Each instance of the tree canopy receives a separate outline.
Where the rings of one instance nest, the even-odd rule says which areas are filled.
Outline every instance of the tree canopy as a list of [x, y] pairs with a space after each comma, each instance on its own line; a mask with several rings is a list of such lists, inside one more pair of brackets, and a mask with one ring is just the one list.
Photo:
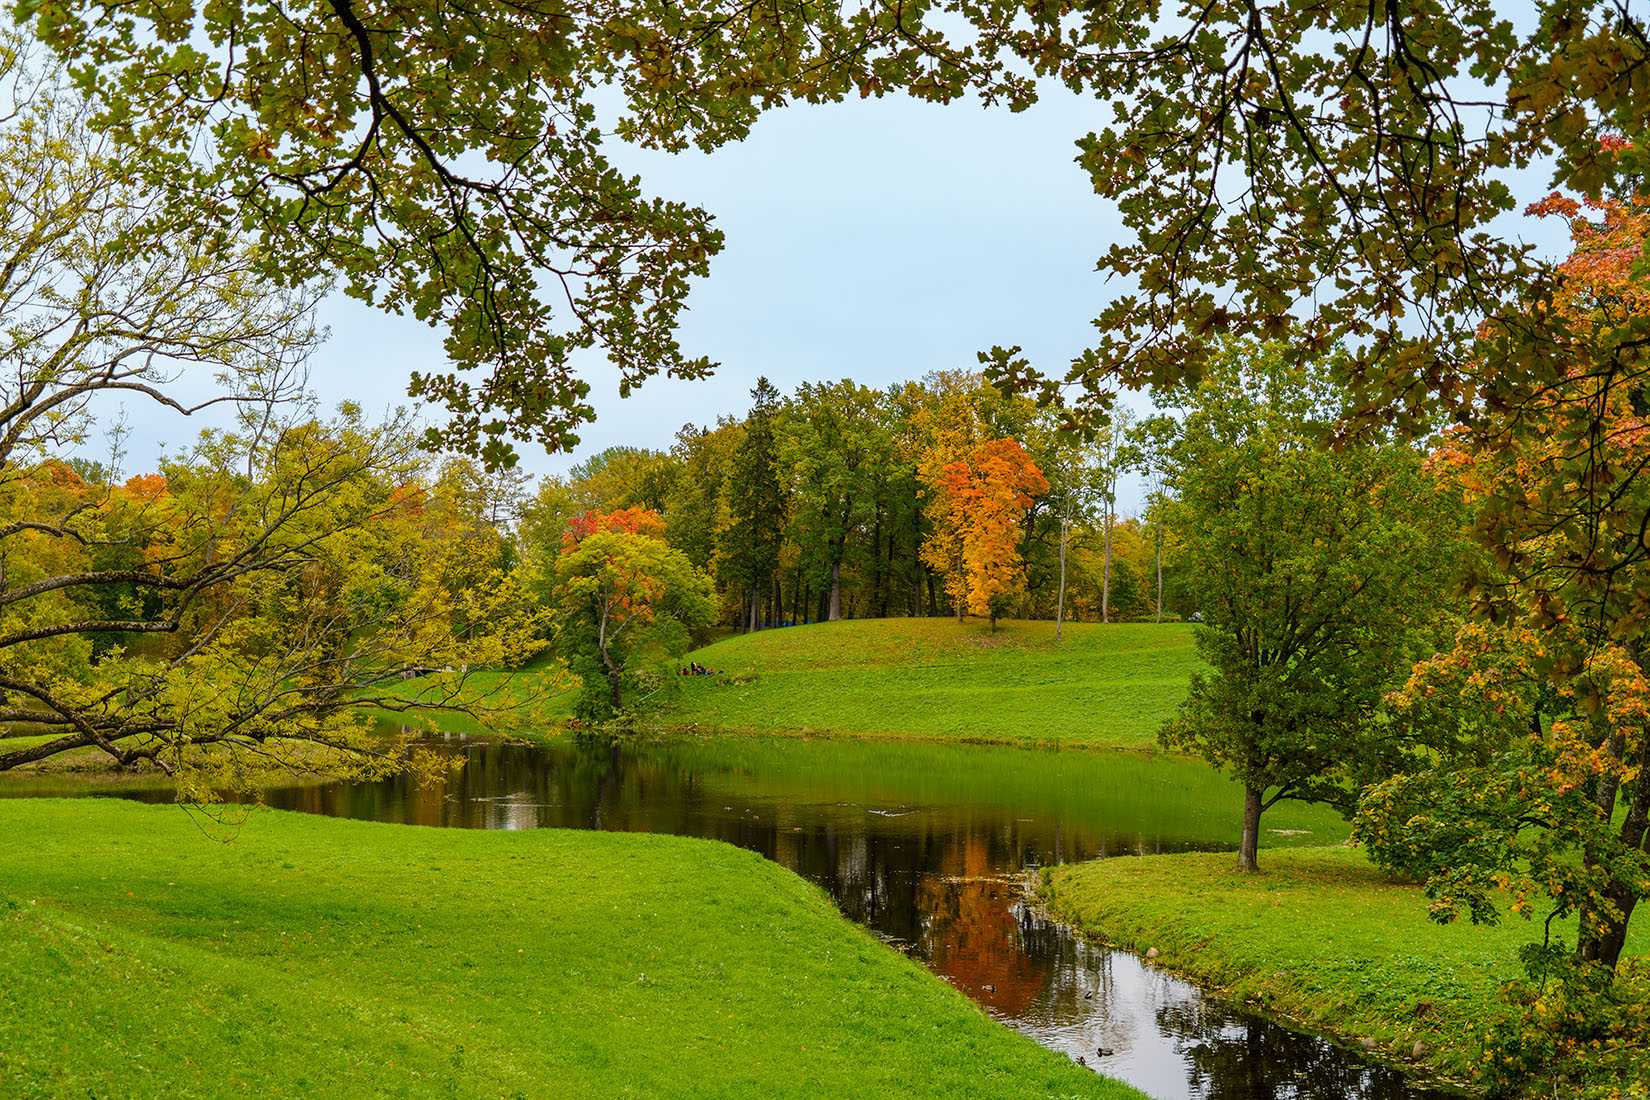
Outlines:
[[[204, 238], [255, 232], [263, 271], [289, 284], [328, 274], [358, 298], [440, 325], [454, 370], [414, 379], [414, 390], [450, 410], [441, 441], [507, 463], [512, 435], [564, 446], [591, 412], [573, 358], [597, 348], [615, 363], [623, 391], [659, 371], [694, 378], [712, 364], [678, 346], [674, 331], [689, 285], [722, 244], [706, 211], [656, 197], [612, 167], [602, 142], [612, 136], [670, 150], [739, 140], [763, 109], [899, 91], [939, 102], [970, 94], [1020, 107], [1034, 100], [1039, 81], [1058, 81], [1112, 108], [1080, 142], [1080, 162], [1134, 235], [1101, 260], [1131, 288], [1098, 314], [1100, 340], [1065, 375], [1089, 393], [1198, 375], [1222, 335], [1297, 335], [1310, 355], [1342, 343], [1357, 406], [1376, 418], [1413, 425], [1550, 370], [1537, 332], [1520, 328], [1531, 355], [1486, 367], [1471, 351], [1480, 319], [1516, 320], [1526, 299], [1551, 292], [1557, 273], [1491, 222], [1515, 204], [1507, 180], [1530, 165], [1552, 164], [1555, 183], [1593, 198], [1612, 181], [1636, 179], [1646, 109], [1644, 18], [1607, 0], [1544, 3], [1518, 23], [1491, 0], [1447, 0], [1401, 5], [1220, 2], [1186, 8], [1157, 0], [1108, 5], [947, 2], [919, 7], [879, 2], [842, 10], [801, 5], [397, 4], [328, 0], [299, 5], [25, 3], [18, 12], [69, 63], [96, 104], [96, 122]], [[1006, 381], [1035, 382], [1005, 354], [994, 360]]]
[[570, 523], [550, 571], [536, 582], [543, 596], [556, 612], [555, 634], [561, 654], [586, 684], [578, 709], [580, 718], [605, 718], [625, 709], [624, 689], [652, 662], [672, 661], [687, 650], [690, 631], [710, 624], [715, 614], [711, 581], [680, 552], [664, 542], [664, 520], [655, 512], [633, 508], [607, 513], [586, 513]]
[[1291, 367], [1277, 349], [1238, 346], [1186, 398], [1187, 411], [1169, 455], [1169, 481], [1178, 494], [1173, 521], [1184, 545], [1190, 593], [1204, 621], [1195, 638], [1210, 671], [1194, 675], [1188, 698], [1160, 735], [1165, 745], [1198, 753], [1245, 785], [1245, 805], [1239, 867], [1255, 870], [1260, 814], [1283, 797], [1330, 802], [1350, 813], [1362, 784], [1385, 776], [1400, 758], [1378, 714], [1384, 691], [1421, 655], [1443, 614], [1458, 522], [1444, 494], [1422, 473], [1420, 453], [1400, 443], [1332, 451], [1319, 445], [1339, 412], [1323, 372]]

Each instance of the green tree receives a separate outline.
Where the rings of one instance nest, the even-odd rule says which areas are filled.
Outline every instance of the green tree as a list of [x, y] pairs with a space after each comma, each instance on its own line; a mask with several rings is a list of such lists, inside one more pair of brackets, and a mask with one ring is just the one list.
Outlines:
[[624, 710], [624, 688], [653, 658], [679, 656], [686, 651], [691, 630], [707, 626], [715, 620], [714, 586], [706, 576], [663, 540], [664, 521], [655, 512], [631, 509], [606, 514], [588, 513], [573, 524], [550, 574], [539, 579], [539, 592], [555, 613], [557, 648], [570, 667], [584, 679], [585, 689], [578, 708], [581, 718], [603, 718]]
[[1319, 445], [1340, 409], [1323, 373], [1289, 366], [1278, 349], [1238, 347], [1195, 390], [1184, 395], [1186, 413], [1171, 453], [1169, 481], [1179, 498], [1174, 512], [1195, 605], [1204, 618], [1195, 641], [1210, 671], [1194, 676], [1187, 700], [1159, 734], [1166, 747], [1194, 751], [1244, 784], [1240, 870], [1255, 870], [1261, 814], [1284, 797], [1328, 802], [1350, 812], [1359, 786], [1398, 768], [1379, 711], [1383, 691], [1413, 662], [1438, 625], [1450, 564], [1451, 514], [1443, 495], [1422, 471], [1419, 453], [1396, 443], [1332, 451]]
[[786, 491], [781, 482], [776, 427], [781, 397], [764, 376], [751, 391], [752, 407], [745, 421], [743, 443], [732, 458], [727, 481], [727, 514], [722, 536], [721, 573], [733, 587], [744, 590], [746, 613], [741, 616], [741, 628], [753, 632], [762, 625], [761, 606], [777, 581], [779, 558], [789, 511]]
[[605, 512], [634, 508], [655, 511], [663, 509], [680, 472], [680, 460], [669, 453], [618, 444], [608, 448], [571, 468], [566, 479], [569, 488], [586, 511]]
[[728, 472], [743, 440], [744, 428], [730, 417], [721, 417], [715, 429], [686, 425], [679, 431], [672, 453], [677, 465], [677, 472], [663, 509], [667, 539], [673, 547], [682, 550], [698, 568], [711, 570], [718, 556], [720, 535], [719, 520], [724, 510]]
[[592, 412], [573, 363], [582, 349], [599, 348], [618, 369], [621, 394], [657, 371], [697, 378], [711, 365], [682, 351], [673, 332], [692, 278], [703, 275], [723, 239], [702, 210], [652, 197], [609, 163], [597, 104], [619, 115], [611, 130], [624, 139], [671, 150], [741, 139], [761, 109], [794, 99], [822, 102], [906, 87], [921, 98], [946, 101], [976, 83], [1025, 102], [1027, 80], [999, 81], [1000, 66], [930, 29], [910, 9], [877, 5], [848, 12], [800, 5], [667, 7], [419, 3], [384, 6], [365, 0], [320, 0], [298, 5], [255, 3], [150, 5], [114, 11], [99, 4], [21, 7], [35, 32], [78, 71], [98, 107], [97, 123], [204, 239], [249, 227], [261, 235], [260, 266], [276, 280], [333, 276], [352, 297], [441, 326], [453, 372], [417, 376], [412, 392], [447, 406], [453, 420], [434, 435], [497, 466], [512, 461], [510, 435], [568, 447]]
[[[1562, 369], [1543, 325], [1524, 305], [1553, 289], [1556, 273], [1521, 236], [1495, 222], [1515, 206], [1513, 180], [1538, 162], [1551, 171], [1554, 184], [1586, 196], [1643, 177], [1640, 154], [1617, 158], [1599, 139], [1614, 137], [1646, 149], [1646, 90], [1640, 79], [1650, 39], [1643, 13], [1606, 0], [1537, 4], [1519, 24], [1494, 0], [1410, 4], [1176, 5], [1143, 0], [1118, 9], [1059, 4], [1024, 13], [993, 5], [974, 16], [996, 47], [1088, 94], [1120, 104], [1119, 122], [1079, 139], [1080, 159], [1099, 195], [1115, 202], [1132, 236], [1109, 251], [1101, 265], [1139, 287], [1115, 298], [1095, 320], [1102, 337], [1065, 375], [1091, 409], [1108, 406], [1116, 388], [1197, 380], [1229, 336], [1288, 340], [1306, 358], [1338, 346], [1348, 353], [1332, 367], [1348, 389], [1348, 411], [1365, 420], [1424, 432], [1442, 412], [1465, 416], [1502, 386], [1541, 382]], [[1479, 323], [1486, 317], [1506, 325], [1519, 354], [1485, 359], [1475, 346]], [[1005, 349], [990, 356], [996, 377], [1054, 389]]]
[[802, 385], [780, 422], [776, 447], [781, 465], [789, 472], [792, 489], [790, 537], [800, 549], [806, 581], [812, 591], [826, 593], [825, 619], [839, 621], [843, 613], [843, 568], [854, 540], [875, 517], [878, 479], [894, 461], [894, 441], [880, 414], [878, 393], [845, 379], [839, 383]]

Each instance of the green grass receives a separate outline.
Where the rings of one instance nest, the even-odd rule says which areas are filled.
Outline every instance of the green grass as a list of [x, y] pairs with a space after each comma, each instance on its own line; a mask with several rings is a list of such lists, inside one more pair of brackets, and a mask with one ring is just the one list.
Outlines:
[[[1541, 936], [1541, 927], [1511, 916], [1498, 926], [1430, 923], [1420, 888], [1389, 880], [1359, 850], [1343, 847], [1262, 851], [1259, 874], [1237, 875], [1231, 855], [1199, 853], [1115, 859], [1049, 869], [1042, 896], [1052, 914], [1094, 937], [1143, 953], [1154, 946], [1161, 952], [1158, 963], [1212, 988], [1358, 1044], [1369, 1038], [1387, 1060], [1410, 1064], [1417, 1041], [1425, 1044], [1422, 1066], [1453, 1079], [1470, 1080], [1483, 1055], [1483, 1038], [1491, 1022], [1507, 1010], [1496, 995], [1502, 982], [1522, 975], [1516, 949]], [[1629, 942], [1630, 953], [1642, 953], [1643, 939]]]
[[958, 624], [948, 619], [847, 620], [727, 638], [694, 654], [695, 659], [719, 671], [716, 677], [686, 677], [664, 715], [669, 725], [719, 730], [958, 740], [1049, 746], [1149, 748], [1162, 721], [1174, 712], [1198, 663], [1188, 624], [1065, 624], [1063, 643], [1055, 642], [1052, 622], [1002, 622], [993, 635], [981, 621]]
[[555, 831], [517, 833], [422, 829], [273, 813], [256, 813], [227, 845], [205, 834], [184, 810], [106, 801], [0, 802], [0, 950], [8, 962], [0, 991], [0, 1094], [11, 1100], [45, 1097], [822, 1097], [1138, 1097], [999, 1025], [927, 972], [840, 917], [818, 889], [750, 853], [715, 843], [655, 836]]

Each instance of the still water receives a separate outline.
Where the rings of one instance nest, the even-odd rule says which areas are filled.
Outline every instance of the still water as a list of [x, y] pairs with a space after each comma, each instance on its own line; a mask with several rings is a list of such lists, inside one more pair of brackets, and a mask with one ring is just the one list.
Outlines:
[[[1026, 871], [1053, 863], [1161, 852], [1236, 849], [1237, 790], [1198, 762], [1129, 753], [1045, 752], [965, 746], [745, 739], [657, 744], [495, 744], [452, 737], [435, 745], [467, 762], [444, 786], [420, 789], [399, 778], [376, 784], [305, 786], [269, 792], [273, 807], [337, 816], [436, 826], [511, 829], [554, 827], [658, 832], [716, 839], [759, 852], [825, 888], [846, 915], [928, 966], [1010, 1027], [1164, 1100], [1429, 1100], [1450, 1095], [1414, 1086], [1394, 1071], [1364, 1064], [1356, 1055], [1225, 1004], [1127, 954], [1092, 945], [1038, 914], [1023, 894]], [[1346, 826], [1331, 814], [1282, 806], [1267, 813], [1273, 844], [1325, 844], [1343, 839]], [[163, 791], [122, 793], [160, 801]], [[25, 792], [0, 783], [0, 795]]]

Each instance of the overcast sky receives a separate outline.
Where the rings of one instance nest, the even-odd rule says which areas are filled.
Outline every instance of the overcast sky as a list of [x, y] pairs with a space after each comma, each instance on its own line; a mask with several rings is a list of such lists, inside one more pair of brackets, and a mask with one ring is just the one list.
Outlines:
[[[599, 361], [585, 370], [598, 416], [573, 454], [550, 456], [527, 444], [521, 448], [524, 467], [535, 473], [557, 472], [613, 444], [668, 449], [683, 423], [705, 424], [748, 409], [748, 391], [764, 373], [787, 394], [801, 382], [848, 378], [878, 388], [938, 369], [974, 369], [976, 352], [996, 344], [1022, 344], [1035, 366], [1055, 375], [1092, 339], [1091, 320], [1116, 289], [1095, 269], [1096, 261], [1119, 232], [1115, 210], [1094, 195], [1086, 176], [1074, 163], [1076, 138], [1108, 121], [1110, 108], [1054, 88], [1022, 114], [964, 104], [940, 107], [898, 98], [785, 108], [762, 116], [748, 140], [708, 154], [656, 154], [617, 144], [611, 156], [655, 194], [704, 206], [727, 236], [724, 249], [691, 293], [680, 337], [687, 355], [707, 355], [721, 365], [713, 379], [688, 383], [655, 377], [625, 401], [618, 398], [614, 373]], [[349, 398], [374, 411], [403, 402], [410, 372], [445, 369], [439, 334], [411, 319], [388, 316], [337, 295], [321, 304], [320, 318], [332, 335], [313, 360], [312, 383], [326, 408]], [[158, 437], [137, 423], [125, 469], [151, 470]], [[1138, 504], [1132, 489], [1122, 503], [1128, 511]]]

